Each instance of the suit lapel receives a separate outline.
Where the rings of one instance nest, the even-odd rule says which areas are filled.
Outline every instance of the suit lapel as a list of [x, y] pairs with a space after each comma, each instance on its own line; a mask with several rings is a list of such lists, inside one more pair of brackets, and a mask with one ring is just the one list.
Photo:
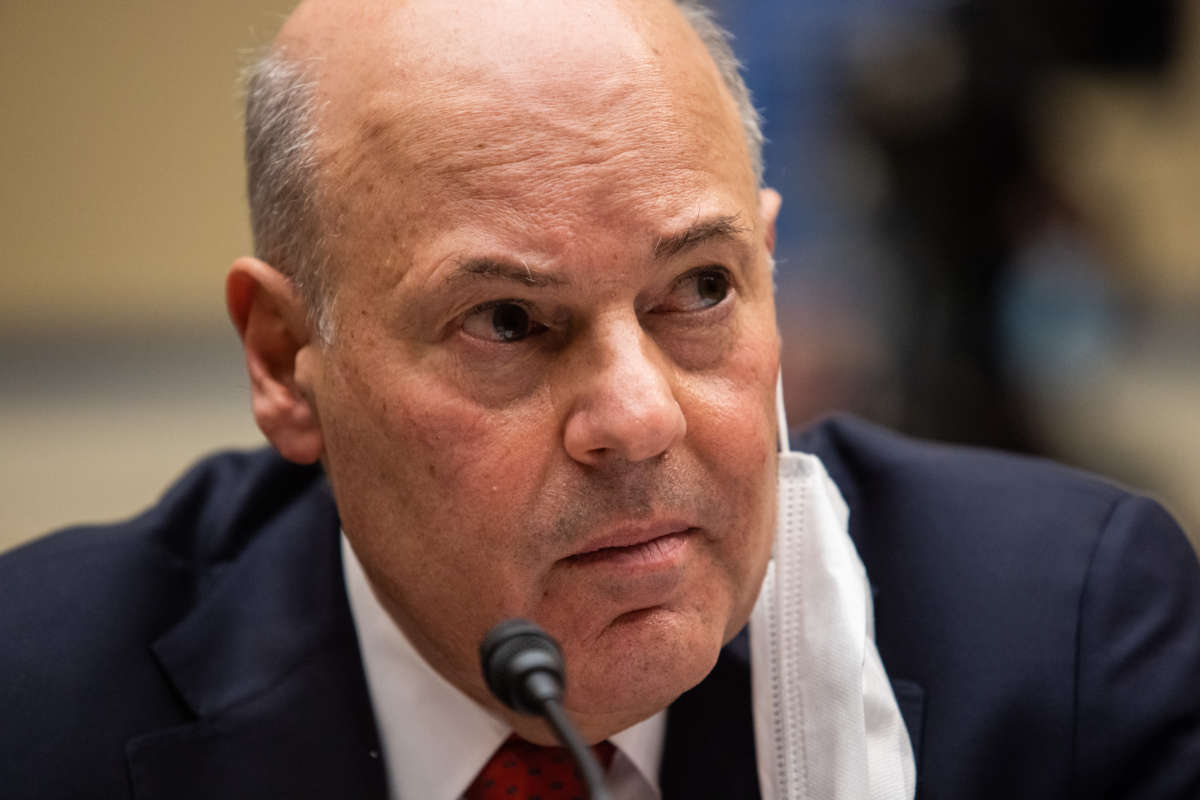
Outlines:
[[759, 795], [754, 743], [748, 639], [745, 627], [721, 652], [716, 666], [702, 682], [676, 700], [669, 708], [660, 782], [664, 800], [680, 798], [718, 797], [730, 800], [757, 799]]
[[189, 724], [140, 736], [127, 743], [126, 753], [136, 798], [210, 798], [339, 796], [385, 798], [385, 776], [354, 628], [343, 586], [336, 510], [323, 484], [273, 518], [234, 561], [222, 568], [193, 612], [152, 645], [156, 657], [196, 720]]
[[[744, 628], [722, 651], [716, 667], [699, 685], [683, 695], [670, 707], [660, 780], [664, 800], [693, 797], [760, 798], [753, 725], [750, 663], [748, 648], [748, 629]], [[891, 684], [913, 748], [914, 758], [919, 770], [923, 720], [924, 691], [920, 685], [910, 680], [896, 679]]]
[[913, 752], [915, 765], [919, 771], [920, 763], [920, 752], [923, 733], [924, 717], [923, 710], [925, 693], [923, 687], [914, 681], [903, 679], [894, 679], [890, 682], [909, 737]]

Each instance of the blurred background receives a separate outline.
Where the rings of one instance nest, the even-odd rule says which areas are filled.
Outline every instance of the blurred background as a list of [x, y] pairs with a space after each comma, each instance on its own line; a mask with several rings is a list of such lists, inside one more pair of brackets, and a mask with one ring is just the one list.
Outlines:
[[[777, 259], [789, 415], [793, 426], [839, 408], [916, 435], [1037, 454], [1102, 472], [1159, 497], [1200, 538], [1200, 228], [1191, 218], [1200, 205], [1200, 4], [1171, 0], [725, 0], [717, 3], [766, 120], [768, 181], [784, 194]], [[293, 0], [213, 0], [202, 5], [103, 0], [32, 3], [0, 0], [0, 240], [7, 254], [0, 281], [0, 550], [64, 523], [118, 519], [148, 505], [191, 461], [214, 448], [258, 444], [237, 340], [223, 313], [223, 276], [232, 258], [249, 251], [236, 77], [249, 49], [271, 37]]]

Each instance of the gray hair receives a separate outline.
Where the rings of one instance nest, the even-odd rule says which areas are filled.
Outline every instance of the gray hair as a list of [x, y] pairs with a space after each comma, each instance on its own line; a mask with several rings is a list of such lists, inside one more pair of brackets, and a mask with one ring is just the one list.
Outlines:
[[[316, 151], [315, 96], [316, 82], [309, 63], [293, 59], [271, 47], [245, 71], [245, 152], [251, 225], [256, 256], [278, 269], [291, 280], [305, 303], [310, 321], [323, 341], [330, 342], [333, 332], [330, 316], [329, 257], [319, 205], [318, 162]], [[752, 101], [730, 43], [732, 36], [715, 21], [714, 13], [699, 0], [676, 0], [677, 6], [705, 46], [738, 110], [756, 184], [761, 186], [763, 170], [761, 118]]]
[[742, 125], [756, 185], [761, 188], [764, 168], [762, 151], [764, 142], [761, 126], [761, 116], [753, 104], [751, 94], [741, 75], [742, 66], [731, 47], [732, 35], [717, 23], [714, 12], [698, 0], [676, 0], [676, 4], [700, 39], [717, 67], [720, 77], [735, 103]]
[[310, 322], [326, 342], [330, 337], [327, 291], [328, 256], [319, 212], [314, 104], [316, 84], [306, 63], [291, 59], [272, 47], [251, 65], [245, 75], [245, 152], [250, 216], [255, 255], [288, 276], [305, 302]]

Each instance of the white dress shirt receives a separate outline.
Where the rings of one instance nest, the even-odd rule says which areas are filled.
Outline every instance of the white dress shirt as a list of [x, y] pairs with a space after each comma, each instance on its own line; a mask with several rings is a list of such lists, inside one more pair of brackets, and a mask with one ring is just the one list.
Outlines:
[[[342, 537], [343, 568], [350, 608], [357, 632], [366, 677], [382, 747], [391, 800], [458, 800], [493, 754], [513, 730], [439, 675], [412, 646], [377, 599], [351, 545]], [[609, 738], [617, 749], [605, 778], [614, 800], [659, 800], [658, 776], [666, 727], [665, 710]]]

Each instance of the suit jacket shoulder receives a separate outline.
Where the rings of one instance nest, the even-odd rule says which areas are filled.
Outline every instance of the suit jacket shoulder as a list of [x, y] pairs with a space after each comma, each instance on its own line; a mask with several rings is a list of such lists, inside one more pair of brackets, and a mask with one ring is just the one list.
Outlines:
[[[382, 771], [371, 755], [375, 734], [340, 572], [336, 512], [319, 469], [291, 466], [268, 451], [217, 455], [198, 464], [149, 511], [125, 523], [71, 529], [31, 543], [0, 558], [0, 705], [6, 711], [0, 731], [0, 782], [5, 797], [25, 798], [270, 796], [289, 786], [305, 797], [343, 778], [345, 760], [356, 762], [359, 779], [340, 784], [364, 788], [363, 796], [382, 796]], [[310, 722], [336, 724], [341, 732], [334, 747], [294, 724], [300, 695]]]
[[799, 438], [800, 448], [818, 453], [851, 507], [850, 529], [875, 590], [877, 642], [901, 703], [919, 758], [920, 797], [1200, 797], [1200, 566], [1182, 531], [1158, 504], [1089, 475], [1043, 461], [964, 448], [919, 443], [848, 418], [835, 418], [812, 428]]

